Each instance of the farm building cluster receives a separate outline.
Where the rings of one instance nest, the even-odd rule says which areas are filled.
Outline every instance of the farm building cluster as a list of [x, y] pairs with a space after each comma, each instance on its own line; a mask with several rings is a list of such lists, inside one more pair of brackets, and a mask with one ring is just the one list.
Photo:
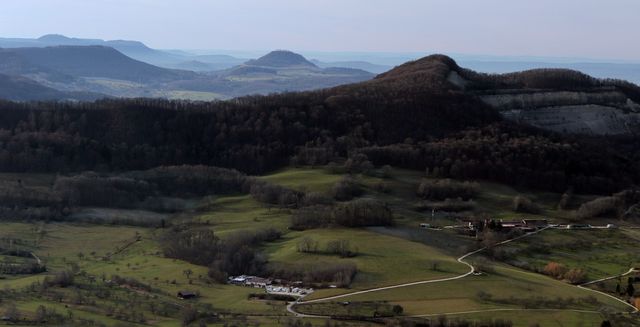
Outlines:
[[530, 232], [534, 231], [538, 229], [549, 227], [549, 222], [545, 219], [526, 219], [510, 221], [487, 219], [481, 220], [475, 219], [473, 220], [465, 220], [469, 229], [473, 231], [481, 231], [486, 228], [497, 230], [520, 230], [524, 232]]
[[265, 290], [268, 294], [272, 294], [296, 296], [305, 296], [315, 291], [311, 288], [302, 287], [302, 282], [293, 282], [277, 279], [274, 280], [266, 278], [244, 275], [239, 276], [235, 276], [229, 277], [229, 283], [235, 285], [248, 287], [261, 288]]

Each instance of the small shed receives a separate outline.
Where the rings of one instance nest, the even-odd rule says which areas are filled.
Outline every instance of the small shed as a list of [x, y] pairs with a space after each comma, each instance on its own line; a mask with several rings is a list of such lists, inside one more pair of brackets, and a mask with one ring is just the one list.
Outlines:
[[528, 227], [539, 228], [547, 227], [549, 224], [548, 220], [544, 219], [524, 219], [521, 221], [525, 224], [524, 225]]
[[191, 299], [197, 297], [197, 294], [194, 292], [190, 291], [186, 291], [182, 290], [184, 291], [179, 291], [177, 294], [178, 298], [183, 299]]

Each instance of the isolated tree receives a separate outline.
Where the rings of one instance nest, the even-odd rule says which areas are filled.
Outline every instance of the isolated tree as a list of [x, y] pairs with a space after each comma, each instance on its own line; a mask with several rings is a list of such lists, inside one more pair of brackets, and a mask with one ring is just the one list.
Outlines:
[[635, 292], [635, 288], [632, 281], [631, 282], [631, 278], [629, 284], [628, 282], [627, 291], [627, 295], [631, 297], [634, 296]]
[[572, 192], [573, 191], [569, 190], [562, 194], [562, 195], [557, 207], [558, 210], [565, 210], [568, 206], [572, 196]]
[[326, 246], [326, 252], [339, 255], [342, 257], [350, 257], [355, 255], [354, 251], [352, 251], [351, 246], [349, 240], [343, 239], [329, 241]]
[[303, 237], [297, 244], [297, 251], [303, 253], [314, 253], [318, 251], [318, 242], [313, 239], [309, 237]]
[[528, 198], [521, 195], [518, 195], [514, 197], [513, 202], [513, 209], [515, 212], [519, 212], [535, 214], [539, 213], [541, 211], [540, 207], [533, 202], [533, 201]]
[[191, 306], [186, 306], [182, 309], [181, 314], [181, 322], [182, 326], [187, 326], [193, 322], [197, 319], [198, 313], [196, 309]]
[[21, 319], [21, 313], [18, 309], [15, 304], [11, 303], [10, 302], [6, 308], [4, 315], [9, 321], [16, 322]]
[[47, 317], [47, 312], [46, 308], [42, 305], [39, 305], [37, 309], [36, 308], [35, 320], [38, 322], [45, 322]]
[[586, 278], [586, 273], [581, 269], [574, 268], [569, 270], [564, 274], [564, 278], [573, 284], [578, 284], [584, 282]]

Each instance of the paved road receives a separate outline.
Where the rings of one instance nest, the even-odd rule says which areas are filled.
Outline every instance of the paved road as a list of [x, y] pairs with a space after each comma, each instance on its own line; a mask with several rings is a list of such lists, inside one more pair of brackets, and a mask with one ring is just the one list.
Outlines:
[[436, 317], [443, 315], [458, 315], [479, 313], [496, 312], [502, 312], [525, 311], [551, 312], [564, 312], [568, 311], [582, 313], [593, 313], [600, 314], [600, 311], [590, 310], [564, 309], [535, 309], [513, 308], [498, 308], [496, 309], [489, 309], [466, 311], [431, 314], [416, 315], [408, 316], [413, 318]]
[[[295, 306], [299, 304], [305, 304], [323, 302], [356, 295], [393, 289], [418, 285], [443, 282], [461, 279], [467, 277], [475, 272], [475, 268], [469, 263], [465, 261], [466, 258], [483, 251], [487, 249], [487, 246], [465, 254], [457, 259], [457, 261], [469, 267], [469, 271], [460, 275], [446, 278], [427, 280], [382, 287], [336, 295], [307, 301], [304, 301], [304, 296], [295, 301], [291, 302], [287, 305], [287, 311], [300, 318], [331, 318], [330, 316], [310, 315], [300, 313], [295, 310]], [[504, 241], [498, 243], [493, 246], [497, 246], [509, 243], [541, 232], [549, 228], [550, 227], [545, 227], [545, 228], [532, 232]]]
[[42, 261], [41, 260], [35, 253], [31, 252], [30, 253], [30, 254], [36, 261], [38, 265], [42, 265]]
[[584, 283], [579, 286], [584, 286], [597, 283], [600, 282], [614, 279], [622, 277], [639, 271], [634, 268], [631, 268], [630, 270], [622, 274], [608, 277]]
[[629, 303], [616, 297], [606, 293], [589, 288], [585, 287], [587, 285], [594, 284], [599, 282], [613, 279], [621, 277], [637, 272], [636, 268], [632, 268], [625, 273], [619, 275], [613, 276], [608, 277], [592, 281], [579, 285], [577, 287], [588, 291], [598, 293], [608, 297], [626, 305], [634, 310], [632, 312], [636, 313], [640, 312], [640, 309]]

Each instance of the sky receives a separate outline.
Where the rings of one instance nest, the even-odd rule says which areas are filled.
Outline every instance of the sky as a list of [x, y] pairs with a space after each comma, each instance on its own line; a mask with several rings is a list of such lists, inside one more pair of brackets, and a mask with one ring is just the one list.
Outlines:
[[215, 49], [256, 50], [287, 49], [297, 51], [329, 51], [450, 53], [513, 56], [542, 56], [605, 59], [640, 60], [640, 0], [172, 0], [2, 0], [0, 15], [0, 37], [38, 37], [45, 34], [55, 33], [73, 37], [111, 39], [127, 39], [143, 41], [151, 47], [165, 49]]

